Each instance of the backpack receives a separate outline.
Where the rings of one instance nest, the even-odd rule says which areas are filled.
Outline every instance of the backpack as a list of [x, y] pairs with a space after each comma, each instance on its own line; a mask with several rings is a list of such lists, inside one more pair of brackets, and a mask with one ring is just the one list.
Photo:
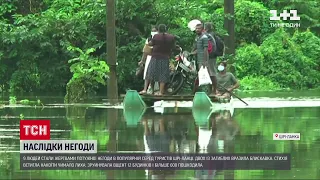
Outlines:
[[209, 38], [208, 45], [208, 49], [209, 55], [213, 54], [213, 43]]
[[208, 43], [208, 51], [210, 58], [212, 56], [214, 52], [213, 51], [213, 38], [211, 34], [207, 33], [205, 33], [206, 37], [207, 35], [209, 40]]
[[223, 41], [218, 35], [214, 34], [213, 36], [215, 40], [216, 44], [216, 51], [213, 53], [215, 57], [222, 56], [223, 56], [224, 52], [224, 43]]

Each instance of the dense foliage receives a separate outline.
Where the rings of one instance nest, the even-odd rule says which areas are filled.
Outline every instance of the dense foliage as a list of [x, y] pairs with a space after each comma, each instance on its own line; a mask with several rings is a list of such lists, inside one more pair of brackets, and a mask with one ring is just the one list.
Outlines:
[[[106, 58], [106, 2], [101, 0], [35, 0], [31, 1], [7, 0], [0, 0], [0, 36], [1, 40], [0, 49], [0, 91], [23, 92], [64, 92], [68, 84], [74, 83], [84, 87], [86, 91], [95, 90], [91, 87], [104, 86], [106, 75], [110, 68], [105, 64]], [[236, 45], [237, 49], [235, 59], [236, 74], [238, 78], [243, 80], [242, 89], [269, 88], [290, 88], [294, 89], [313, 88], [319, 86], [320, 40], [319, 35], [320, 3], [316, 1], [286, 1], [244, 0], [237, 0], [235, 4], [236, 32]], [[128, 0], [118, 0], [116, 9], [118, 73], [119, 90], [123, 91], [128, 88], [141, 89], [143, 80], [134, 78], [135, 68], [141, 56], [142, 45], [150, 32], [150, 24], [164, 23], [168, 25], [170, 32], [181, 37], [179, 44], [189, 51], [194, 35], [186, 28], [189, 21], [196, 18], [206, 21], [211, 21], [215, 24], [217, 32], [222, 35], [227, 34], [223, 27], [223, 0], [210, 1], [172, 0], [163, 1], [151, 0], [132, 1]], [[301, 28], [274, 28], [269, 25], [269, 9], [276, 9], [280, 12], [284, 9], [297, 9], [301, 20]], [[257, 84], [266, 82], [266, 86]]]

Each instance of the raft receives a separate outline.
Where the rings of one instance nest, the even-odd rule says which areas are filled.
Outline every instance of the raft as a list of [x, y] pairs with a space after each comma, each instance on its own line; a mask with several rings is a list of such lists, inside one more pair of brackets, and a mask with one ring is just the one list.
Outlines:
[[128, 90], [126, 94], [119, 95], [122, 100], [123, 98], [123, 105], [125, 106], [129, 106], [133, 107], [138, 106], [145, 106], [149, 107], [154, 106], [161, 106], [165, 104], [169, 107], [201, 107], [205, 106], [206, 107], [210, 107], [214, 104], [221, 104], [229, 103], [231, 99], [221, 99], [215, 96], [208, 96], [206, 93], [202, 92], [198, 92], [194, 95], [165, 95], [161, 96], [149, 95], [150, 94], [144, 95], [139, 95], [137, 91], [133, 90]]

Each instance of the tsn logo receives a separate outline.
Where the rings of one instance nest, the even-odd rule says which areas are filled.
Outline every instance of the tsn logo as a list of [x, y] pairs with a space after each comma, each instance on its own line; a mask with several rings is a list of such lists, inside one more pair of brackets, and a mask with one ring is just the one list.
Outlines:
[[[288, 10], [283, 10], [283, 12], [278, 16], [277, 10], [270, 10], [271, 15], [272, 15], [269, 19], [272, 21], [277, 21], [281, 20], [286, 21], [286, 20], [295, 21], [299, 21], [300, 19], [300, 18], [297, 13], [297, 10], [290, 10], [288, 13]], [[271, 27], [300, 27], [300, 23], [270, 23]]]
[[21, 120], [20, 123], [20, 140], [50, 140], [50, 120]]

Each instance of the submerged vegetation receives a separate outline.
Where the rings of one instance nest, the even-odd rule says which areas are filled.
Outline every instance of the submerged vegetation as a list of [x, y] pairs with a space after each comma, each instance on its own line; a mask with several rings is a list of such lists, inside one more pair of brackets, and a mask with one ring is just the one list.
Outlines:
[[37, 101], [27, 99], [17, 100], [18, 99], [14, 96], [10, 96], [9, 99], [9, 101], [0, 101], [1, 103], [2, 104], [17, 105], [15, 104], [30, 105], [43, 105], [40, 99], [36, 100]]
[[[16, 93], [21, 92], [67, 92], [66, 102], [76, 102], [90, 94], [105, 90], [105, 83], [109, 69], [106, 63], [106, 2], [99, 0], [94, 1], [72, 0], [32, 1], [0, 0], [0, 36], [1, 40], [0, 51], [0, 91]], [[269, 90], [282, 88], [299, 89], [307, 89], [319, 87], [320, 34], [319, 11], [320, 5], [319, 1], [283, 1], [237, 0], [235, 4], [235, 13], [236, 55], [232, 61], [236, 71], [236, 75], [242, 82], [242, 89], [265, 89]], [[118, 76], [119, 91], [124, 92], [127, 88], [134, 89], [140, 89], [143, 84], [142, 80], [134, 77], [136, 67], [141, 55], [142, 46], [145, 39], [150, 33], [150, 24], [163, 23], [167, 24], [169, 32], [181, 37], [179, 44], [186, 50], [190, 50], [194, 35], [187, 28], [187, 23], [192, 19], [196, 18], [205, 21], [212, 21], [220, 35], [226, 35], [223, 25], [224, 12], [223, 7], [223, 0], [212, 1], [168, 0], [165, 4], [159, 1], [144, 0], [140, 1], [118, 0], [116, 9], [117, 43], [117, 60], [119, 64], [117, 68]], [[279, 28], [271, 27], [269, 23], [270, 9], [277, 9], [279, 13], [284, 9], [297, 9], [301, 19], [299, 28]]]

